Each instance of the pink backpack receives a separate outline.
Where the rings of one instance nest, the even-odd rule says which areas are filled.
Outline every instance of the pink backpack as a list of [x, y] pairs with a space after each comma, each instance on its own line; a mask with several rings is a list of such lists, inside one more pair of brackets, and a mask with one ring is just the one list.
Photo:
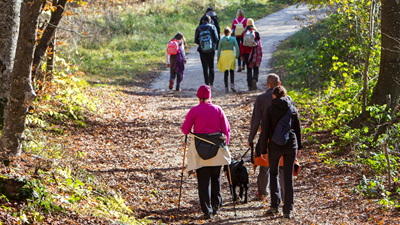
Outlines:
[[179, 50], [179, 42], [175, 39], [174, 39], [170, 41], [167, 46], [167, 54], [173, 55], [177, 55]]

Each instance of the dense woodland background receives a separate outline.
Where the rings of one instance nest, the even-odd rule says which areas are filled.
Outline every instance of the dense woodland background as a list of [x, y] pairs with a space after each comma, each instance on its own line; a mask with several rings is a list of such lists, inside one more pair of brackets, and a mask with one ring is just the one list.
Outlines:
[[[193, 32], [206, 7], [214, 6], [222, 27], [229, 26], [239, 7], [256, 20], [294, 3], [286, 0], [189, 0], [117, 1], [15, 0], [0, 2], [0, 8], [8, 9], [0, 14], [0, 24], [7, 28], [0, 36], [0, 68], [3, 75], [0, 79], [0, 112], [2, 127], [0, 142], [0, 153], [4, 163], [0, 168], [0, 224], [47, 223], [124, 223], [169, 222], [164, 218], [149, 219], [143, 209], [139, 212], [140, 205], [126, 204], [128, 195], [95, 173], [85, 162], [91, 153], [78, 142], [84, 138], [76, 134], [87, 132], [95, 137], [104, 133], [113, 134], [123, 125], [101, 127], [100, 115], [110, 115], [106, 120], [112, 121], [117, 114], [141, 115], [146, 96], [138, 97], [137, 102], [125, 103], [120, 93], [141, 93], [164, 68], [163, 58], [167, 41], [179, 30], [186, 36], [189, 43], [193, 46]], [[373, 201], [376, 207], [385, 212], [384, 216], [365, 221], [395, 223], [399, 201], [399, 112], [400, 78], [399, 73], [400, 7], [398, 1], [386, 0], [377, 1], [317, 0], [306, 2], [311, 10], [323, 7], [329, 17], [311, 27], [306, 27], [280, 45], [272, 60], [273, 71], [281, 75], [283, 82], [301, 109], [304, 124], [303, 132], [306, 142], [319, 162], [331, 168], [352, 169], [359, 178], [351, 182], [348, 194]], [[126, 137], [131, 137], [134, 149], [153, 151], [152, 146], [142, 141], [152, 136], [144, 128]], [[149, 117], [145, 122], [135, 124], [150, 130], [155, 122]], [[253, 98], [243, 97], [243, 107], [251, 107]], [[104, 140], [104, 146], [114, 148], [112, 140]], [[240, 114], [245, 121], [248, 114]], [[136, 107], [123, 109], [130, 104]], [[310, 17], [298, 20], [314, 20]], [[176, 200], [170, 200], [172, 208]]]

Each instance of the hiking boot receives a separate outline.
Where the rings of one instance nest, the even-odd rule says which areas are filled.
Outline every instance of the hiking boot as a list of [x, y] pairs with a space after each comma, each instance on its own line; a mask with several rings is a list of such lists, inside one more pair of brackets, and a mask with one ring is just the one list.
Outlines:
[[291, 217], [290, 212], [286, 213], [284, 213], [283, 218], [285, 218], [290, 219]]
[[206, 220], [212, 219], [213, 215], [209, 213], [205, 213], [203, 216], [203, 219]]
[[217, 215], [219, 212], [220, 211], [218, 207], [213, 207], [213, 214], [211, 215]]
[[225, 87], [225, 92], [228, 93], [229, 91], [228, 87]]
[[174, 81], [175, 80], [170, 80], [169, 85], [169, 90], [172, 90], [173, 89]]
[[256, 194], [256, 200], [260, 201], [264, 201], [265, 200], [265, 196], [263, 195], [259, 195], [258, 191]]
[[268, 209], [265, 213], [265, 215], [279, 214], [277, 213], [279, 213], [278, 208], [272, 208]]
[[252, 83], [253, 90], [257, 90], [257, 81], [254, 79], [253, 78]]
[[233, 92], [237, 92], [236, 91], [234, 83], [231, 83], [231, 89]]

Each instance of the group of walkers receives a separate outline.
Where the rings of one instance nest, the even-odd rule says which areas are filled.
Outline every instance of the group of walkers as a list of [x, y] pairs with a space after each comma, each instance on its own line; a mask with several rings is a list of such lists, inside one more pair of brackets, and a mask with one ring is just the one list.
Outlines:
[[[250, 18], [246, 20], [243, 9], [239, 9], [231, 27], [224, 28], [223, 32], [225, 36], [220, 38], [220, 27], [217, 15], [211, 6], [206, 11], [206, 12], [200, 20], [200, 25], [196, 28], [194, 41], [198, 46], [197, 50], [199, 53], [203, 71], [204, 83], [213, 90], [215, 77], [214, 68], [214, 62], [215, 52], [217, 49], [217, 67], [224, 75], [225, 92], [231, 91], [236, 92], [234, 80], [235, 76], [234, 72], [237, 63], [239, 73], [240, 72], [247, 69], [247, 84], [249, 91], [257, 90], [257, 85], [259, 74], [259, 69], [262, 59], [263, 52], [260, 34], [254, 24], [254, 20]], [[182, 33], [177, 33], [168, 43], [165, 55], [167, 64], [170, 69], [169, 89], [172, 91], [176, 77], [176, 91], [180, 91], [180, 84], [183, 79], [184, 64], [186, 63], [185, 54], [186, 41]]]
[[[220, 28], [217, 15], [210, 6], [202, 17], [200, 23], [195, 32], [195, 42], [198, 46], [197, 50], [200, 55], [205, 84], [199, 87], [196, 93], [200, 104], [190, 109], [181, 128], [182, 132], [186, 135], [192, 134], [191, 142], [187, 157], [189, 171], [196, 171], [198, 183], [198, 190], [201, 208], [205, 219], [209, 219], [218, 213], [222, 205], [221, 188], [221, 167], [231, 163], [231, 156], [228, 147], [230, 136], [230, 125], [222, 108], [211, 103], [211, 94], [215, 80], [214, 67], [215, 52], [217, 49], [217, 67], [224, 75], [225, 92], [231, 90], [236, 93], [234, 74], [237, 64], [238, 72], [247, 70], [247, 84], [249, 91], [256, 90], [263, 52], [260, 34], [254, 24], [254, 20], [250, 18], [246, 19], [243, 10], [239, 9], [231, 27], [225, 27], [223, 31], [224, 37], [220, 38]], [[257, 199], [264, 200], [268, 193], [268, 183], [271, 196], [270, 207], [265, 214], [275, 214], [279, 212], [279, 206], [283, 204], [284, 217], [289, 218], [292, 210], [294, 201], [293, 182], [293, 170], [296, 159], [302, 146], [299, 114], [292, 100], [287, 94], [286, 90], [281, 84], [279, 76], [275, 74], [269, 74], [267, 81], [268, 90], [257, 97], [254, 106], [248, 140], [248, 147], [253, 148], [253, 141], [260, 127], [261, 131], [258, 141], [254, 150], [255, 156], [252, 160], [254, 166], [260, 166], [257, 182]], [[187, 48], [186, 40], [182, 33], [177, 33], [168, 43], [165, 56], [167, 65], [170, 69], [169, 89], [172, 90], [176, 79], [176, 90], [180, 91], [180, 84], [182, 80], [186, 61], [185, 52]], [[288, 120], [290, 125], [283, 129], [286, 133], [280, 133], [281, 120]]]
[[[299, 114], [291, 98], [287, 94], [286, 89], [282, 86], [278, 74], [269, 74], [267, 81], [268, 91], [258, 96], [254, 105], [247, 146], [252, 147], [254, 139], [260, 126], [261, 130], [255, 152], [255, 165], [260, 165], [259, 175], [257, 181], [258, 190], [257, 195], [258, 199], [264, 200], [268, 193], [267, 188], [269, 182], [269, 191], [271, 195], [270, 207], [264, 214], [279, 214], [279, 206], [283, 203], [283, 218], [290, 218], [294, 202], [293, 179], [293, 172], [296, 159], [299, 155], [302, 148], [301, 135], [301, 128]], [[198, 90], [197, 95], [200, 104], [190, 109], [181, 128], [182, 132], [188, 136], [193, 129], [191, 142], [188, 153], [188, 171], [196, 170], [197, 175], [199, 199], [204, 219], [210, 219], [217, 214], [222, 204], [221, 189], [221, 166], [230, 164], [231, 158], [228, 147], [230, 136], [230, 126], [222, 108], [211, 103], [211, 87], [207, 85], [201, 85]], [[280, 121], [289, 118], [290, 123], [286, 137], [276, 137], [280, 135], [278, 128]], [[284, 142], [279, 141], [284, 138]]]

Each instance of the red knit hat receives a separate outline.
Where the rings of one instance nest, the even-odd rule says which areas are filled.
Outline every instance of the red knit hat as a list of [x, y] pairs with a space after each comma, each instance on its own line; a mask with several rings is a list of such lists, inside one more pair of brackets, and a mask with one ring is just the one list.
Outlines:
[[201, 99], [210, 99], [211, 97], [211, 88], [207, 85], [201, 85], [198, 90], [197, 93], [197, 97]]

